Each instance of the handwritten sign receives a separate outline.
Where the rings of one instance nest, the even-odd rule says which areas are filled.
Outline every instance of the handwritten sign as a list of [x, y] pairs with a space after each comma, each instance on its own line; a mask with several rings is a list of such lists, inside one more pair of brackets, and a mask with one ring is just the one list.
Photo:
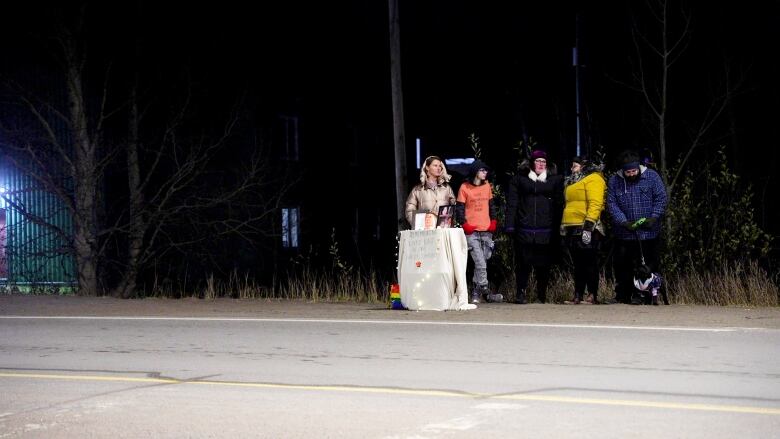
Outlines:
[[406, 240], [403, 255], [403, 264], [416, 264], [417, 261], [422, 262], [421, 266], [425, 265], [425, 261], [437, 258], [440, 250], [439, 239], [436, 233], [424, 231], [422, 232], [413, 232]]
[[474, 309], [475, 305], [467, 303], [466, 265], [467, 261], [467, 242], [461, 229], [446, 228], [427, 231], [402, 231], [399, 244], [398, 275], [402, 305], [409, 310], [457, 310]]

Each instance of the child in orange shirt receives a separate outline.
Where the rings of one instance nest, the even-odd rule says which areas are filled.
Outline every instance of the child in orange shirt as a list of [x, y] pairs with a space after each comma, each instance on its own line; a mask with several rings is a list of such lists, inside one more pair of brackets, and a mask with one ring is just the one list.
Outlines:
[[488, 181], [489, 167], [484, 163], [476, 159], [472, 164], [467, 179], [461, 186], [458, 193], [456, 208], [456, 220], [461, 224], [467, 239], [469, 253], [474, 263], [473, 286], [471, 298], [471, 303], [479, 303], [483, 298], [489, 302], [503, 302], [503, 295], [490, 293], [488, 288], [487, 269], [487, 261], [492, 255], [494, 243], [492, 238], [497, 226], [496, 213], [492, 192], [492, 187]]

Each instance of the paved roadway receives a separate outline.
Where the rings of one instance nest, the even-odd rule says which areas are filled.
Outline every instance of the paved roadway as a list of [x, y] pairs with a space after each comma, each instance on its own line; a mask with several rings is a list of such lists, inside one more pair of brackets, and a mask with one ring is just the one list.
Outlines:
[[402, 438], [607, 437], [756, 438], [777, 437], [780, 426], [780, 330], [770, 328], [690, 327], [471, 322], [421, 318], [404, 320], [188, 317], [44, 317], [0, 315], [0, 437], [74, 438], [91, 437], [273, 437]]

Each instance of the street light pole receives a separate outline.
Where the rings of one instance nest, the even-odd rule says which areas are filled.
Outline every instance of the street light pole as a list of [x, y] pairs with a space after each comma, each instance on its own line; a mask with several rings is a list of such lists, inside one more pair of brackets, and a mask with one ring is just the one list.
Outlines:
[[580, 17], [578, 12], [575, 19], [575, 46], [573, 49], [573, 63], [575, 75], [575, 102], [576, 124], [576, 156], [581, 156], [581, 121], [580, 98], [580, 75], [579, 50], [579, 33], [580, 23], [579, 24]]

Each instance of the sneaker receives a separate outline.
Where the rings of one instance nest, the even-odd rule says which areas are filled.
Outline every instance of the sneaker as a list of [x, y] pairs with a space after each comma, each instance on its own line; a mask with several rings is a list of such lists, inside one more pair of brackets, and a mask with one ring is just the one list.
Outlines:
[[660, 305], [659, 304], [658, 296], [653, 296], [652, 299], [652, 305], [656, 306]]
[[499, 303], [503, 302], [504, 298], [502, 294], [498, 293], [493, 294], [491, 293], [492, 294], [487, 294], [487, 302], [492, 302]]
[[580, 299], [576, 297], [572, 300], [568, 300], [564, 301], [564, 304], [571, 305], [576, 305], [581, 303]]
[[598, 303], [596, 299], [594, 298], [593, 294], [588, 294], [584, 300], [580, 303], [589, 305], [596, 304]]
[[470, 303], [475, 304], [479, 304], [481, 301], [480, 294], [475, 292], [476, 293], [472, 293], [471, 299]]

